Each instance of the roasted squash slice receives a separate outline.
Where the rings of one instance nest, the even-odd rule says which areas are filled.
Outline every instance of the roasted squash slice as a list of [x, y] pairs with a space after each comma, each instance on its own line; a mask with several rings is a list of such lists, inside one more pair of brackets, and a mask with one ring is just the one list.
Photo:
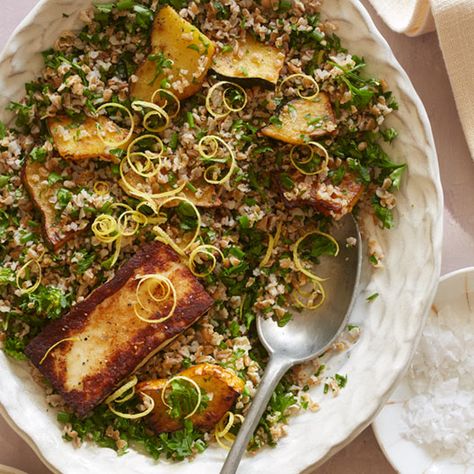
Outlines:
[[229, 52], [222, 51], [214, 56], [212, 69], [220, 75], [231, 78], [246, 79], [260, 79], [275, 84], [278, 82], [280, 72], [283, 66], [285, 58], [285, 54], [276, 48], [259, 42], [248, 34], [245, 39], [238, 41], [237, 49], [238, 53], [236, 54], [234, 49]]
[[[364, 192], [364, 185], [358, 182], [355, 175], [347, 171], [339, 184], [335, 185], [328, 179], [321, 181], [318, 176], [307, 176], [295, 171], [291, 176], [287, 176], [280, 175], [280, 183], [283, 196], [289, 206], [309, 205], [313, 207], [322, 214], [338, 220], [352, 211]], [[292, 183], [290, 187], [287, 184]]]
[[[180, 194], [186, 196], [195, 206], [206, 208], [212, 208], [219, 207], [222, 203], [217, 193], [216, 186], [208, 183], [202, 180], [191, 183], [193, 186], [186, 186]], [[168, 185], [162, 185], [157, 182], [155, 177], [147, 178], [142, 177], [131, 171], [125, 174], [125, 178], [128, 183], [140, 191], [151, 194], [155, 194], [169, 191], [173, 188]], [[179, 205], [178, 201], [172, 201], [165, 207], [173, 207]], [[130, 192], [121, 179], [120, 184], [126, 193]]]
[[76, 160], [80, 160], [92, 158], [101, 158], [107, 160], [115, 159], [110, 149], [118, 148], [104, 143], [119, 143], [127, 138], [128, 131], [123, 129], [103, 115], [97, 118], [88, 117], [82, 122], [76, 122], [66, 116], [57, 116], [48, 120], [48, 126], [56, 148], [60, 155], [67, 159]]
[[170, 6], [163, 6], [156, 15], [152, 29], [151, 42], [151, 53], [144, 62], [140, 65], [135, 74], [136, 78], [130, 85], [130, 94], [132, 98], [149, 101], [156, 90], [169, 84], [171, 90], [180, 100], [190, 97], [200, 89], [211, 63], [215, 50], [215, 44], [190, 23], [185, 20]]
[[70, 226], [72, 221], [68, 215], [55, 208], [54, 202], [58, 191], [61, 187], [61, 183], [57, 182], [53, 184], [48, 182], [48, 178], [53, 172], [59, 175], [64, 171], [60, 167], [53, 164], [54, 160], [47, 163], [43, 163], [27, 159], [23, 166], [21, 174], [22, 181], [29, 194], [32, 201], [36, 209], [40, 212], [42, 221], [42, 230], [45, 241], [56, 251], [69, 240], [78, 232], [77, 226]]
[[336, 129], [335, 119], [329, 97], [321, 91], [315, 99], [296, 99], [291, 101], [282, 108], [278, 117], [278, 123], [273, 123], [265, 127], [261, 131], [262, 134], [275, 139], [292, 144], [303, 144], [309, 139], [320, 137], [332, 132]]
[[[244, 388], [244, 382], [231, 371], [220, 366], [207, 363], [203, 363], [189, 368], [178, 374], [194, 381], [209, 398], [206, 407], [189, 417], [194, 426], [200, 430], [207, 431], [211, 430], [232, 406]], [[156, 379], [140, 383], [136, 388], [138, 392], [144, 393], [152, 397], [155, 403], [153, 411], [147, 418], [148, 425], [156, 434], [177, 431], [183, 427], [183, 419], [172, 418], [167, 407], [162, 403], [161, 392], [166, 383], [166, 379]]]

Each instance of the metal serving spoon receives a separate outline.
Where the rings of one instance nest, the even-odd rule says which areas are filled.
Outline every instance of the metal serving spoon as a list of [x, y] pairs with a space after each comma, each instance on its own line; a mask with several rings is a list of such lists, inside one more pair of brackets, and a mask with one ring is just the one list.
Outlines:
[[[318, 274], [329, 278], [323, 283], [328, 297], [316, 312], [309, 310], [294, 315], [291, 321], [283, 327], [279, 327], [271, 318], [265, 319], [261, 317], [257, 319], [257, 328], [260, 340], [268, 352], [270, 357], [254, 400], [222, 469], [220, 474], [232, 474], [236, 472], [249, 441], [278, 383], [288, 369], [295, 365], [312, 359], [322, 354], [328, 349], [345, 327], [355, 299], [361, 269], [361, 239], [357, 224], [352, 216], [346, 216], [330, 232], [340, 245], [340, 251], [337, 257], [323, 258], [318, 266]], [[345, 242], [348, 237], [354, 237], [357, 241], [357, 245], [349, 248]]]

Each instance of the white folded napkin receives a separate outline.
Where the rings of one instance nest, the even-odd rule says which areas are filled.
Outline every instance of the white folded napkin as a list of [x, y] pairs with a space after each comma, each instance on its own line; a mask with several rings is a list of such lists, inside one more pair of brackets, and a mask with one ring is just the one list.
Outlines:
[[432, 31], [436, 28], [462, 125], [473, 159], [474, 157], [474, 0], [369, 0], [387, 24], [395, 31], [413, 36]]

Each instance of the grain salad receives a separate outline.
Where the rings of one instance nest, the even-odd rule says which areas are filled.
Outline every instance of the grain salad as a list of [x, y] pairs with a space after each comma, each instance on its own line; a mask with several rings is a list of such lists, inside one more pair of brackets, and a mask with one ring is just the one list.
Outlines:
[[[54, 409], [66, 440], [74, 443], [93, 442], [121, 453], [138, 446], [154, 458], [180, 460], [193, 457], [214, 443], [229, 448], [252, 401], [268, 358], [256, 335], [256, 317], [273, 318], [283, 327], [304, 308], [316, 311], [325, 301], [324, 281], [317, 274], [319, 259], [337, 256], [339, 245], [356, 245], [354, 237], [338, 244], [331, 235], [331, 226], [347, 214], [370, 216], [383, 228], [393, 228], [396, 196], [406, 165], [393, 161], [385, 151], [398, 134], [383, 122], [398, 106], [385, 80], [366, 75], [364, 59], [348, 51], [336, 34], [334, 24], [320, 15], [320, 0], [253, 1], [122, 0], [96, 5], [81, 13], [82, 30], [62, 33], [52, 48], [43, 53], [44, 66], [39, 77], [25, 86], [25, 97], [9, 106], [15, 117], [10, 125], [0, 124], [0, 346], [10, 358], [32, 361], [32, 373]], [[292, 369], [278, 385], [249, 445], [250, 452], [275, 443], [286, 434], [288, 417], [304, 410], [316, 411], [321, 407], [310, 397], [310, 388], [320, 385], [327, 396], [337, 396], [349, 377], [325, 369], [332, 353], [344, 351], [357, 341], [360, 328], [351, 325], [323, 357]], [[383, 267], [383, 252], [377, 242], [368, 238], [368, 259], [374, 267]], [[92, 389], [88, 376], [101, 380]]]

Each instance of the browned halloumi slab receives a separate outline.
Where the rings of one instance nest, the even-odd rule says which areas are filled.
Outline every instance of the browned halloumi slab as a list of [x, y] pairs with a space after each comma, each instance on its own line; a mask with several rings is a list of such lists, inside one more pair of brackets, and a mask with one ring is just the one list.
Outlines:
[[[54, 388], [79, 417], [86, 415], [106, 397], [125, 379], [154, 354], [192, 324], [211, 307], [213, 300], [185, 265], [181, 263], [177, 254], [164, 244], [153, 242], [145, 246], [119, 270], [114, 278], [97, 289], [86, 299], [78, 304], [61, 319], [54, 321], [29, 343], [25, 351], [33, 363], [51, 383]], [[177, 304], [173, 315], [163, 323], [154, 324], [145, 322], [136, 317], [133, 308], [136, 298], [137, 278], [149, 274], [159, 274], [170, 279], [176, 290]], [[148, 319], [157, 319], [166, 315], [171, 304], [157, 303]], [[42, 358], [54, 344], [67, 338], [74, 338], [58, 344], [40, 364]]]

